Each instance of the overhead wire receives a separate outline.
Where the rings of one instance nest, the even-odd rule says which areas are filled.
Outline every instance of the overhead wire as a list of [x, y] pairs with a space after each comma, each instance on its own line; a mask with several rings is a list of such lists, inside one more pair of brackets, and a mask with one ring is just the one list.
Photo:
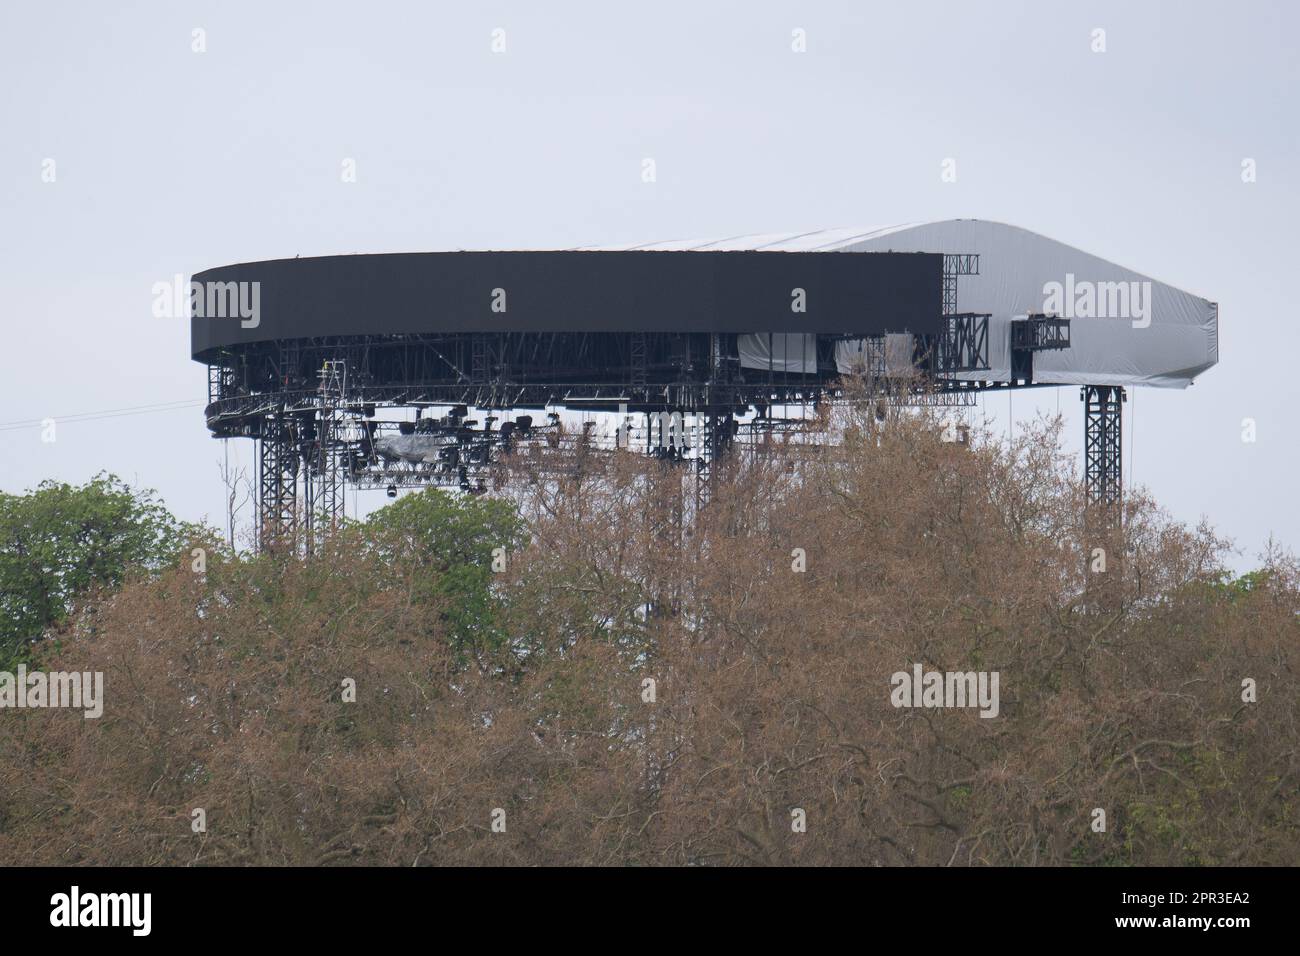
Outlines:
[[0, 431], [16, 430], [43, 426], [50, 421], [60, 424], [91, 421], [199, 407], [206, 405], [204, 400], [181, 400], [169, 402], [85, 412], [62, 416], [54, 415], [36, 419], [17, 420], [0, 424]]

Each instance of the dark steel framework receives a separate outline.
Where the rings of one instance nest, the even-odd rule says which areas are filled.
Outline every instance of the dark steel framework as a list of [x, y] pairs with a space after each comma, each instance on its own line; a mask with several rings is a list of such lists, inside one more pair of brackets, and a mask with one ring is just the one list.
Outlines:
[[[694, 445], [652, 450], [655, 454], [692, 461], [705, 484], [733, 441], [741, 416], [753, 411], [758, 428], [779, 418], [781, 409], [814, 407], [839, 395], [834, 335], [817, 336], [816, 371], [796, 372], [741, 367], [736, 335], [724, 333], [455, 333], [423, 336], [333, 337], [256, 344], [222, 351], [209, 369], [208, 425], [216, 437], [251, 437], [259, 442], [257, 489], [260, 546], [303, 528], [308, 536], [342, 518], [347, 480], [365, 488], [369, 471], [387, 472], [375, 453], [375, 438], [400, 431], [400, 422], [377, 419], [378, 409], [406, 407], [424, 411], [462, 406], [489, 414], [565, 408], [649, 416], [666, 413], [687, 416], [696, 427]], [[947, 335], [918, 337], [913, 361], [925, 384], [896, 400], [969, 405], [975, 393], [952, 387], [948, 374], [987, 368], [987, 315], [948, 316]], [[440, 482], [475, 491], [501, 437], [490, 425], [508, 415], [497, 415], [483, 429], [458, 424], [446, 434], [449, 447], [440, 467], [411, 468], [409, 476], [389, 484]]]
[[1083, 387], [1081, 395], [1085, 408], [1085, 493], [1088, 506], [1099, 514], [1113, 515], [1117, 520], [1122, 497], [1122, 406], [1127, 396], [1123, 387], [1112, 385], [1089, 385]]
[[[705, 501], [718, 464], [739, 439], [755, 445], [815, 407], [841, 398], [834, 345], [845, 338], [863, 341], [867, 376], [891, 403], [969, 405], [982, 390], [1032, 386], [1032, 353], [1069, 346], [1069, 320], [1037, 315], [1012, 326], [1013, 377], [1008, 383], [983, 380], [978, 373], [989, 371], [989, 315], [956, 311], [959, 276], [979, 274], [978, 255], [945, 255], [938, 332], [914, 335], [911, 379], [891, 379], [884, 373], [885, 336], [876, 332], [817, 334], [815, 371], [795, 372], [741, 367], [737, 333], [658, 331], [582, 332], [476, 331], [325, 336], [251, 341], [208, 350], [208, 426], [216, 437], [248, 437], [257, 440], [258, 547], [305, 538], [306, 547], [344, 516], [347, 483], [359, 489], [439, 484], [472, 492], [486, 490], [492, 463], [501, 455], [527, 452], [540, 470], [557, 475], [592, 466], [602, 448], [588, 432], [565, 434], [556, 412], [544, 423], [527, 413], [556, 408], [619, 412], [644, 422], [644, 450], [655, 457], [687, 463], [698, 472], [698, 502]], [[1090, 503], [1116, 504], [1120, 496], [1119, 407], [1124, 390], [1114, 385], [1086, 388], [1086, 478]], [[427, 461], [395, 461], [376, 451], [379, 438], [403, 434], [424, 436], [431, 450]], [[684, 438], [655, 436], [654, 422], [668, 416], [689, 424]], [[380, 419], [380, 409], [415, 408], [416, 422]], [[452, 410], [439, 419], [431, 415], [438, 408]]]
[[296, 532], [298, 515], [298, 495], [297, 488], [300, 461], [296, 436], [297, 423], [294, 418], [268, 415], [256, 422], [258, 447], [256, 482], [257, 486], [257, 542], [259, 549], [267, 549], [275, 544], [277, 540]]
[[1023, 320], [1016, 320], [1011, 323], [1011, 349], [1029, 352], [1066, 349], [1070, 348], [1070, 323], [1068, 319], [1034, 313]]

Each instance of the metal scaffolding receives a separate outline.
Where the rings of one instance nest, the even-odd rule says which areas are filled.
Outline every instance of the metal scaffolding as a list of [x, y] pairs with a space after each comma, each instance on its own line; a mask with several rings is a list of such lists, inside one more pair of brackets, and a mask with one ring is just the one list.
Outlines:
[[[958, 277], [979, 274], [978, 255], [947, 255], [943, 257], [942, 320], [934, 331], [912, 336], [909, 344], [868, 331], [817, 335], [811, 366], [799, 370], [745, 367], [736, 332], [455, 332], [278, 339], [214, 351], [209, 368], [207, 422], [216, 437], [249, 437], [257, 440], [257, 548], [288, 546], [310, 552], [344, 519], [347, 486], [385, 489], [393, 497], [399, 487], [436, 485], [476, 493], [486, 490], [499, 459], [526, 453], [539, 470], [557, 474], [598, 465], [604, 451], [585, 432], [576, 445], [566, 437], [557, 413], [546, 426], [523, 414], [497, 425], [499, 412], [560, 408], [647, 416], [647, 454], [689, 468], [695, 480], [697, 505], [704, 504], [742, 429], [750, 442], [789, 423], [806, 424], [807, 411], [842, 400], [837, 344], [847, 340], [861, 343], [870, 393], [902, 405], [971, 405], [982, 382], [973, 379], [989, 366], [988, 314], [956, 313]], [[414, 410], [416, 421], [374, 418], [380, 408]], [[669, 441], [650, 439], [655, 419], [670, 422]], [[441, 406], [453, 410], [438, 419], [420, 416]], [[533, 461], [550, 449], [552, 462]], [[481, 410], [482, 426], [470, 419]]]
[[281, 413], [272, 413], [261, 420], [261, 431], [258, 437], [256, 538], [258, 551], [271, 550], [286, 541], [293, 541], [297, 530], [297, 482], [299, 470], [299, 457], [296, 438], [296, 426], [292, 419]]
[[1085, 479], [1085, 495], [1088, 508], [1116, 514], [1117, 519], [1122, 499], [1122, 404], [1127, 399], [1123, 386], [1107, 385], [1087, 385], [1082, 388], [1081, 397], [1085, 405], [1084, 435]]

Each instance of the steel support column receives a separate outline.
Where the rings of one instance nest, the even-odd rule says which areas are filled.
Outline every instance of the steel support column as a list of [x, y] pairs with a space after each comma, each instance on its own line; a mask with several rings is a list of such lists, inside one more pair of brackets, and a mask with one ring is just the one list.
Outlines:
[[257, 545], [260, 552], [275, 547], [277, 542], [293, 541], [297, 530], [297, 480], [299, 469], [299, 456], [292, 419], [282, 414], [272, 414], [263, 419], [258, 444], [257, 485]]
[[1082, 388], [1081, 397], [1085, 404], [1085, 486], [1086, 502], [1089, 507], [1098, 506], [1118, 512], [1122, 499], [1122, 405], [1126, 398], [1124, 387], [1111, 385], [1089, 385]]

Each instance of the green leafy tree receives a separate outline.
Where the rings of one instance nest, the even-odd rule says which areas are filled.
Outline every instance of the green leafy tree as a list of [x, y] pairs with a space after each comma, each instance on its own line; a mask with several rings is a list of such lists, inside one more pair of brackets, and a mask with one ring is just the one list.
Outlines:
[[47, 480], [25, 495], [0, 494], [0, 669], [11, 670], [17, 663], [31, 660], [34, 645], [49, 628], [65, 621], [74, 599], [95, 587], [120, 585], [131, 567], [154, 568], [172, 559], [188, 541], [188, 527], [173, 517], [150, 490], [135, 490], [115, 476], [102, 473], [80, 487]]
[[482, 497], [456, 496], [434, 487], [402, 498], [371, 515], [360, 530], [363, 541], [389, 564], [411, 590], [411, 600], [435, 607], [457, 650], [497, 648], [505, 641], [500, 601], [493, 589], [493, 560], [505, 561], [527, 541], [526, 528], [515, 507], [507, 501]]

